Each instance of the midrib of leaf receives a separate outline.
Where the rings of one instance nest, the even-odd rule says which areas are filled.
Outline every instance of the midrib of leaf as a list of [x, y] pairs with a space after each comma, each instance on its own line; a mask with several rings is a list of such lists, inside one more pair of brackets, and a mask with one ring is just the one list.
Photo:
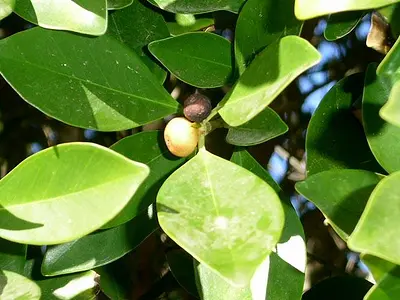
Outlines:
[[[163, 102], [158, 102], [151, 99], [132, 94], [119, 90], [96, 83], [88, 79], [84, 80], [81, 78], [70, 75], [63, 73], [58, 72], [44, 67], [28, 61], [20, 61], [20, 60], [8, 57], [6, 59], [24, 64], [28, 64], [40, 69], [65, 77], [82, 82], [88, 84], [88, 83], [101, 88], [112, 91], [113, 92], [131, 97], [131, 98], [135, 98], [143, 100], [151, 103], [155, 103], [155, 104], [173, 108], [175, 108], [176, 107]], [[6, 79], [6, 75], [5, 77], [1, 71], [0, 74]], [[11, 83], [7, 81], [10, 85], [12, 85]]]
[[[128, 176], [121, 177], [117, 179], [108, 181], [104, 184], [101, 184], [83, 189], [75, 192], [59, 195], [55, 197], [37, 200], [29, 201], [31, 202], [22, 203], [11, 205], [9, 205], [5, 207], [0, 207], [0, 212], [4, 210], [12, 209], [13, 208], [17, 208], [21, 206], [26, 206], [35, 205], [39, 203], [41, 203], [53, 201], [57, 201], [57, 199], [64, 198], [68, 196], [76, 195], [84, 193], [92, 190], [96, 190], [101, 188], [102, 187], [110, 185], [115, 182], [124, 181], [132, 176], [130, 175], [126, 175]], [[0, 205], [2, 204], [0, 201]]]

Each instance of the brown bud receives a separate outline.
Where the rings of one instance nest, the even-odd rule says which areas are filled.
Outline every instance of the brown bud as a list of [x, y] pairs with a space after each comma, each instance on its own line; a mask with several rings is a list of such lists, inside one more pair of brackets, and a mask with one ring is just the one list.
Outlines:
[[178, 117], [171, 120], [166, 126], [164, 133], [164, 138], [167, 146], [170, 152], [174, 155], [180, 157], [186, 157], [190, 155], [196, 148], [199, 138], [199, 129], [195, 127], [193, 123], [182, 117]]
[[195, 93], [188, 97], [184, 102], [184, 114], [187, 119], [191, 121], [199, 123], [201, 122], [208, 117], [212, 109], [212, 106], [210, 101], [209, 98], [199, 93]]

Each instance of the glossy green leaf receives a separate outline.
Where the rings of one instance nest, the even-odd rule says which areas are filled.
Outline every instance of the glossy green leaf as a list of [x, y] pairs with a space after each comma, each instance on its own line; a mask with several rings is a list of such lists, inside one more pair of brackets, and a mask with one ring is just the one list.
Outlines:
[[391, 77], [393, 79], [397, 79], [400, 75], [400, 39], [398, 39], [389, 52], [382, 61], [379, 65], [377, 71], [377, 75], [382, 75]]
[[15, 5], [15, 0], [2, 0], [2, 2], [0, 4], [0, 20], [4, 19], [6, 17], [12, 13]]
[[16, 273], [5, 270], [0, 270], [0, 298], [3, 300], [37, 300], [41, 299], [41, 290], [38, 285], [34, 282], [23, 276]]
[[228, 82], [232, 72], [232, 68], [231, 45], [229, 41], [222, 37], [215, 34], [202, 32], [196, 32], [194, 33], [189, 33], [153, 42], [149, 44], [149, 50], [171, 73], [181, 80], [191, 85], [202, 88], [210, 88], [222, 86]]
[[326, 2], [328, 1], [314, 0], [296, 0], [295, 7], [295, 13], [298, 18], [302, 20], [309, 19], [321, 16], [345, 11], [362, 10], [377, 8], [388, 5], [394, 3], [399, 2], [399, 0], [341, 0]]
[[333, 41], [341, 38], [347, 35], [352, 32], [361, 20], [366, 13], [363, 11], [350, 11], [348, 12], [344, 12], [330, 15], [328, 19], [326, 28], [324, 32], [324, 37], [329, 41]]
[[224, 98], [223, 107], [218, 111], [223, 119], [231, 126], [239, 126], [249, 121], [262, 111], [299, 75], [319, 62], [321, 56], [315, 48], [307, 41], [297, 36], [287, 36], [270, 45], [257, 56], [243, 74], [233, 89]]
[[288, 131], [288, 127], [279, 116], [278, 114], [268, 107], [265, 109], [251, 120], [240, 126], [236, 127], [230, 127], [228, 133], [226, 137], [226, 141], [232, 145], [241, 146], [248, 146], [260, 144], [272, 139], [285, 133]]
[[308, 176], [330, 169], [363, 169], [373, 171], [383, 171], [376, 161], [368, 146], [362, 126], [352, 112], [353, 103], [361, 96], [364, 78], [363, 74], [359, 73], [346, 77], [337, 83], [325, 96], [322, 100], [311, 119], [308, 128], [306, 140], [307, 164], [307, 172]]
[[168, 37], [170, 36], [166, 23], [162, 15], [145, 6], [141, 1], [134, 1], [134, 3], [128, 7], [116, 12], [112, 13], [109, 18], [108, 33], [135, 51], [142, 59], [142, 60], [162, 84], [165, 81], [167, 73], [151, 56], [146, 47], [150, 42]]
[[169, 22], [168, 21], [167, 26], [171, 35], [174, 36], [190, 32], [198, 31], [214, 24], [214, 19], [210, 18], [196, 18], [194, 24], [192, 24], [187, 26], [183, 26], [179, 24], [176, 22]]
[[368, 67], [365, 82], [362, 107], [362, 116], [365, 134], [372, 152], [376, 159], [385, 170], [390, 173], [395, 171], [400, 170], [400, 156], [397, 154], [400, 150], [400, 128], [385, 121], [379, 116], [379, 112], [382, 107], [387, 101], [392, 85], [390, 80], [388, 77], [376, 75], [376, 65], [373, 64]]
[[348, 241], [349, 248], [355, 251], [373, 255], [384, 259], [396, 264], [400, 264], [400, 241], [398, 238], [398, 229], [400, 226], [400, 220], [397, 211], [398, 204], [400, 200], [400, 187], [399, 183], [400, 177], [400, 173], [396, 172], [381, 180], [371, 195], [364, 211], [356, 227]]
[[125, 224], [106, 230], [100, 231], [90, 235], [85, 236], [78, 240], [48, 248], [44, 257], [41, 269], [43, 275], [48, 276], [54, 276], [64, 274], [74, 273], [89, 270], [107, 264], [116, 260], [135, 248], [159, 227], [151, 206], [148, 212], [144, 212]]
[[135, 53], [110, 36], [106, 35], [98, 38], [90, 38], [59, 31], [46, 30], [41, 28], [34, 28], [16, 34], [0, 41], [0, 72], [15, 90], [29, 103], [50, 116], [71, 125], [105, 131], [113, 131], [136, 127], [176, 112], [178, 104], [157, 81]]
[[170, 174], [186, 161], [185, 159], [176, 157], [171, 154], [165, 144], [163, 136], [163, 132], [157, 131], [145, 131], [125, 138], [112, 145], [111, 149], [123, 155], [132, 160], [146, 164], [150, 169], [150, 174], [143, 183], [126, 206], [114, 219], [103, 226], [103, 228], [108, 228], [120, 225], [130, 220], [141, 212], [147, 209], [150, 204], [155, 202], [158, 191], [162, 184], [168, 176]]
[[56, 146], [37, 153], [27, 158], [0, 181], [1, 194], [0, 199], [0, 236], [13, 241], [36, 245], [46, 245], [67, 242], [81, 237], [97, 229], [110, 220], [121, 211], [149, 173], [148, 166], [132, 161], [117, 153], [96, 144], [84, 143], [71, 143]]
[[88, 271], [86, 272], [69, 275], [53, 277], [53, 278], [41, 280], [36, 281], [41, 290], [42, 294], [42, 299], [51, 300], [88, 300], [95, 299], [99, 289], [97, 285], [97, 279], [98, 275], [93, 271]]
[[[306, 256], [305, 239], [302, 225], [297, 214], [288, 200], [284, 199], [281, 202], [283, 207], [285, 216], [284, 220], [285, 220], [284, 228], [280, 239], [274, 251], [277, 253], [280, 258], [295, 268], [304, 273], [306, 265]], [[278, 194], [282, 191], [279, 186], [270, 175], [247, 151], [242, 149], [243, 150], [235, 150], [231, 158], [231, 161], [248, 170], [262, 179], [272, 187]], [[304, 280], [304, 274], [303, 275], [303, 282]]]
[[379, 283], [373, 287], [371, 289], [367, 294], [364, 299], [367, 300], [385, 300], [400, 299], [400, 267], [396, 267], [383, 276]]
[[244, 5], [239, 15], [235, 32], [235, 56], [241, 74], [257, 54], [267, 46], [286, 35], [299, 35], [302, 27], [302, 22], [297, 19], [294, 14], [294, 0], [282, 0], [278, 1], [270, 0], [248, 0]]
[[[111, 10], [115, 10], [120, 9], [127, 7], [133, 3], [133, 0], [107, 0], [107, 9]], [[138, 2], [137, 0], [136, 2]]]
[[377, 282], [381, 281], [384, 276], [394, 268], [396, 267], [396, 265], [386, 260], [367, 254], [362, 254], [360, 255], [362, 260], [367, 266], [369, 270], [372, 274], [375, 281]]
[[113, 300], [131, 300], [132, 284], [133, 284], [131, 279], [132, 271], [130, 266], [131, 262], [126, 255], [120, 259], [110, 264], [100, 267], [95, 270], [100, 276], [100, 287], [103, 293]]
[[197, 14], [211, 12], [216, 11], [225, 10], [237, 13], [243, 4], [247, 0], [220, 0], [216, 1], [212, 0], [195, 0], [197, 1], [189, 0], [147, 0], [152, 4], [164, 10], [175, 13], [190, 14]]
[[[400, 80], [394, 84], [394, 85], [390, 93], [389, 98], [387, 102], [382, 108], [379, 113], [382, 118], [391, 124], [395, 125], [400, 131], [400, 99]], [[397, 137], [399, 137], [400, 138], [399, 134]]]
[[399, 37], [400, 33], [400, 3], [395, 3], [397, 4], [390, 5], [382, 8], [378, 10], [378, 11], [382, 17], [383, 16], [386, 21], [390, 24], [390, 28], [392, 33], [395, 38]]
[[379, 176], [372, 172], [360, 170], [337, 170], [333, 170], [325, 171], [308, 177], [305, 181], [296, 183], [296, 190], [306, 198], [315, 204], [327, 218], [327, 219], [347, 235], [341, 237], [345, 239], [352, 233], [363, 211], [371, 193], [380, 180]]
[[243, 286], [248, 284], [257, 267], [266, 258], [278, 241], [283, 227], [283, 211], [278, 197], [272, 188], [259, 178], [248, 171], [210, 153], [202, 148], [196, 156], [170, 176], [162, 186], [157, 197], [158, 218], [162, 229], [178, 244], [199, 261], [217, 272], [234, 284]]
[[90, 35], [101, 35], [105, 33], [107, 28], [107, 7], [106, 0], [81, 0], [77, 1], [63, 0], [54, 1], [52, 0], [16, 0], [14, 12], [31, 23], [37, 24], [42, 27], [50, 29], [67, 30]]
[[0, 238], [0, 270], [6, 270], [22, 274], [24, 273], [24, 268], [26, 260], [27, 245], [16, 243]]

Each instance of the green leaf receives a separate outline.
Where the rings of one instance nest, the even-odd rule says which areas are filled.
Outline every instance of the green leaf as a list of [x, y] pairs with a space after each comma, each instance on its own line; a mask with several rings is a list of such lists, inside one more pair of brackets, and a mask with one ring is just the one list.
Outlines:
[[285, 133], [288, 131], [288, 127], [279, 116], [278, 114], [268, 107], [252, 119], [246, 123], [240, 126], [236, 127], [230, 127], [228, 133], [226, 137], [226, 141], [232, 145], [241, 146], [248, 146], [260, 144], [272, 139]]
[[[133, 3], [133, 0], [107, 0], [107, 9], [109, 10], [113, 10], [122, 9], [129, 6]], [[139, 1], [134, 1], [137, 2]]]
[[15, 6], [15, 0], [2, 0], [2, 2], [0, 4], [0, 20], [4, 19], [5, 18], [12, 13]]
[[116, 131], [135, 127], [159, 119], [172, 113], [176, 112], [178, 104], [155, 79], [136, 54], [116, 40], [108, 35], [97, 38], [90, 38], [60, 31], [54, 31], [38, 28], [34, 28], [16, 34], [0, 41], [0, 72], [13, 88], [29, 103], [50, 116], [68, 124], [79, 127], [88, 128], [105, 131]]
[[390, 173], [400, 170], [400, 156], [397, 154], [400, 150], [400, 128], [384, 121], [379, 115], [379, 112], [382, 107], [387, 101], [392, 85], [390, 80], [388, 77], [376, 75], [376, 64], [372, 64], [368, 67], [365, 82], [362, 107], [362, 113], [364, 129], [370, 148], [376, 159], [385, 170]]
[[321, 57], [317, 50], [307, 41], [297, 36], [287, 36], [270, 45], [257, 56], [243, 74], [233, 89], [225, 97], [222, 104], [224, 104], [219, 112], [223, 119], [231, 126], [240, 126], [253, 118], [267, 107], [296, 77], [319, 62]]
[[103, 293], [113, 300], [129, 300], [133, 297], [129, 294], [131, 294], [132, 290], [132, 282], [131, 277], [132, 273], [131, 266], [130, 267], [131, 261], [125, 256], [120, 259], [110, 264], [100, 267], [95, 270], [100, 276], [100, 287]]
[[382, 8], [378, 10], [378, 11], [382, 17], [383, 16], [386, 21], [390, 24], [390, 28], [392, 33], [395, 38], [399, 37], [400, 33], [400, 3], [395, 3], [397, 4], [390, 5]]
[[24, 273], [24, 268], [26, 260], [27, 245], [22, 244], [14, 243], [10, 241], [0, 238], [0, 270], [6, 270], [22, 274]]
[[338, 232], [344, 240], [352, 233], [364, 209], [369, 197], [373, 190], [380, 180], [379, 176], [372, 172], [360, 170], [329, 170], [311, 176], [302, 182], [296, 183], [296, 190], [306, 198], [315, 204], [327, 218], [327, 219], [348, 236], [343, 236]]
[[296, 17], [302, 20], [309, 19], [321, 16], [335, 13], [344, 11], [363, 10], [377, 8], [388, 5], [394, 3], [399, 2], [399, 0], [367, 0], [369, 1], [361, 0], [339, 0], [334, 2], [330, 2], [318, 0], [296, 0], [295, 7], [295, 11]]
[[114, 228], [97, 232], [93, 234], [85, 236], [78, 240], [60, 245], [49, 247], [45, 254], [41, 269], [43, 275], [48, 276], [53, 276], [72, 273], [89, 270], [109, 263], [114, 261], [131, 251], [141, 243], [158, 228], [158, 224], [151, 206], [149, 211], [139, 215], [129, 222]]
[[364, 299], [367, 300], [383, 300], [400, 299], [400, 267], [394, 268], [386, 274], [384, 276], [377, 285], [373, 286], [367, 294]]
[[47, 245], [66, 242], [79, 238], [97, 229], [110, 220], [123, 208], [149, 173], [148, 167], [130, 160], [106, 148], [95, 144], [85, 143], [71, 143], [60, 145], [46, 149], [27, 158], [0, 181], [1, 194], [0, 199], [0, 236], [11, 241], [36, 245]]
[[198, 0], [194, 1], [190, 0], [147, 0], [152, 4], [164, 10], [175, 13], [190, 14], [198, 14], [216, 11], [225, 10], [237, 13], [243, 4], [247, 0], [220, 0], [216, 1], [212, 0]]
[[234, 284], [243, 286], [248, 284], [257, 267], [266, 258], [278, 241], [283, 227], [283, 211], [278, 197], [272, 188], [259, 178], [248, 171], [210, 153], [202, 149], [196, 156], [170, 176], [162, 186], [157, 197], [158, 218], [162, 229], [178, 244], [199, 261], [217, 272]]
[[361, 254], [361, 258], [362, 260], [367, 266], [369, 270], [372, 274], [375, 281], [377, 282], [381, 281], [384, 276], [391, 270], [396, 267], [396, 265], [383, 259], [379, 258], [378, 257], [366, 254]]
[[0, 295], [2, 300], [37, 300], [41, 299], [41, 290], [38, 285], [34, 282], [23, 276], [16, 273], [4, 270], [0, 270]]
[[153, 42], [149, 44], [149, 50], [171, 73], [181, 80], [191, 85], [202, 88], [210, 88], [224, 86], [228, 81], [232, 72], [232, 68], [231, 45], [229, 41], [222, 37], [215, 34], [202, 32], [193, 32]]
[[53, 277], [53, 278], [41, 280], [36, 281], [42, 291], [42, 295], [41, 299], [52, 300], [60, 299], [61, 300], [67, 300], [71, 299], [78, 300], [83, 300], [96, 299], [96, 295], [98, 294], [98, 287], [96, 282], [98, 275], [93, 271], [88, 271], [86, 272], [69, 275]]
[[[275, 252], [277, 253], [280, 258], [297, 269], [304, 273], [306, 262], [306, 256], [305, 239], [302, 225], [294, 209], [288, 200], [284, 199], [281, 203], [283, 207], [285, 216], [284, 220], [285, 222], [283, 231], [279, 242], [276, 246]], [[281, 192], [279, 185], [275, 182], [268, 172], [244, 149], [240, 150], [235, 150], [231, 158], [231, 161], [247, 169], [270, 185], [277, 193]], [[303, 276], [303, 282], [304, 280], [304, 274]]]
[[299, 35], [303, 24], [301, 21], [297, 20], [294, 14], [294, 0], [282, 0], [278, 1], [270, 0], [248, 0], [244, 5], [239, 15], [235, 32], [235, 56], [241, 74], [257, 54], [267, 46], [286, 35]]
[[329, 41], [333, 41], [341, 38], [347, 35], [352, 32], [361, 20], [366, 13], [363, 11], [350, 11], [348, 12], [339, 13], [330, 15], [328, 19], [326, 28], [324, 32], [324, 37]]
[[348, 243], [349, 248], [355, 251], [373, 255], [384, 259], [396, 264], [400, 264], [400, 241], [398, 238], [398, 229], [400, 225], [400, 220], [396, 209], [400, 200], [400, 187], [399, 183], [400, 177], [400, 172], [396, 172], [381, 180], [371, 195], [364, 211], [355, 229], [349, 238]]
[[307, 172], [308, 176], [330, 169], [363, 169], [373, 171], [381, 171], [381, 168], [376, 161], [370, 150], [361, 124], [352, 113], [353, 103], [361, 96], [364, 78], [363, 74], [359, 73], [346, 77], [337, 83], [325, 96], [322, 100], [311, 119], [308, 128], [306, 140], [307, 164]]
[[169, 175], [185, 162], [185, 159], [174, 156], [170, 153], [164, 141], [163, 132], [157, 131], [144, 131], [125, 138], [112, 145], [111, 149], [123, 155], [132, 160], [146, 164], [150, 169], [150, 174], [143, 183], [126, 206], [114, 219], [103, 226], [102, 228], [108, 228], [120, 225], [130, 220], [141, 212], [147, 209], [149, 205], [155, 202], [158, 191], [162, 184]]
[[168, 21], [167, 26], [171, 35], [174, 36], [190, 32], [198, 31], [214, 24], [214, 19], [210, 18], [197, 18], [196, 20], [195, 18], [195, 23], [188, 26], [184, 26], [179, 24], [176, 22], [169, 22]]
[[90, 0], [68, 1], [36, 0], [16, 0], [14, 12], [26, 20], [30, 22], [49, 29], [66, 30], [72, 31], [84, 34], [95, 35], [101, 35], [105, 33], [107, 28], [107, 15], [106, 0]]
[[390, 93], [389, 98], [387, 102], [382, 108], [379, 113], [379, 114], [384, 120], [397, 127], [398, 130], [400, 130], [400, 122], [399, 118], [400, 114], [400, 80], [394, 84], [394, 85]]
[[166, 23], [162, 15], [154, 11], [143, 5], [142, 1], [134, 1], [134, 3], [125, 9], [112, 13], [109, 18], [110, 18], [108, 30], [108, 33], [113, 36], [122, 43], [134, 50], [142, 59], [142, 60], [162, 84], [165, 81], [167, 74], [165, 70], [156, 62], [152, 58], [146, 47], [150, 42], [168, 37], [170, 36]]
[[389, 52], [382, 61], [379, 65], [377, 71], [377, 75], [386, 76], [390, 77], [392, 80], [396, 81], [399, 79], [400, 73], [400, 39], [398, 39]]

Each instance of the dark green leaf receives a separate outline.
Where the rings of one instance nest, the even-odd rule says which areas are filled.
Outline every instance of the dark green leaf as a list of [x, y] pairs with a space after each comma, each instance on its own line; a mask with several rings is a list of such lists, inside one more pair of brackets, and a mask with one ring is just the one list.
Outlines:
[[397, 4], [390, 5], [382, 8], [378, 10], [378, 11], [385, 19], [390, 25], [391, 31], [393, 35], [395, 38], [399, 37], [400, 33], [400, 3], [395, 3]]
[[226, 137], [226, 141], [231, 144], [239, 146], [248, 146], [260, 144], [265, 142], [276, 137], [285, 133], [288, 131], [288, 127], [282, 120], [277, 113], [268, 107], [252, 119], [246, 123], [240, 126], [236, 127], [230, 127], [228, 133]]
[[345, 11], [364, 10], [382, 7], [390, 4], [398, 2], [400, 0], [371, 0], [367, 1], [363, 0], [341, 0], [334, 2], [330, 2], [318, 0], [296, 0], [295, 7], [295, 13], [297, 17], [302, 20], [309, 19], [321, 16], [335, 13]]
[[297, 36], [287, 36], [274, 43], [271, 44], [257, 56], [243, 74], [233, 89], [225, 97], [221, 105], [222, 107], [219, 112], [224, 120], [231, 126], [239, 126], [247, 122], [253, 118], [266, 108], [296, 77], [319, 62], [321, 57], [317, 50], [307, 41]]
[[158, 191], [162, 184], [168, 176], [170, 174], [186, 161], [185, 159], [176, 157], [171, 154], [165, 144], [163, 137], [163, 133], [159, 131], [145, 131], [125, 138], [112, 145], [111, 149], [123, 155], [132, 160], [146, 164], [150, 169], [150, 174], [139, 188], [127, 205], [112, 221], [103, 226], [103, 228], [108, 228], [120, 225], [128, 221], [143, 211], [147, 209], [150, 204], [155, 202]]
[[355, 251], [373, 255], [384, 259], [396, 264], [400, 264], [400, 241], [398, 238], [398, 229], [400, 226], [400, 220], [397, 209], [400, 198], [400, 187], [399, 183], [400, 177], [400, 172], [396, 172], [381, 180], [371, 195], [364, 211], [355, 229], [349, 238], [348, 243], [349, 248]]
[[171, 73], [181, 80], [191, 85], [202, 88], [206, 88], [219, 87], [225, 85], [230, 77], [232, 72], [231, 44], [224, 38], [215, 34], [202, 32], [197, 32], [193, 33], [189, 33], [153, 42], [149, 44], [149, 50]]
[[81, 237], [99, 228], [118, 214], [127, 203], [150, 172], [147, 166], [130, 160], [119, 154], [96, 144], [84, 143], [71, 143], [56, 146], [37, 153], [29, 157], [4, 177], [0, 182], [0, 236], [13, 241], [36, 245], [47, 245], [68, 242]]
[[15, 5], [15, 0], [2, 0], [2, 3], [0, 3], [0, 20], [4, 19], [6, 17], [12, 13]]
[[54, 31], [38, 28], [34, 28], [14, 35], [0, 41], [0, 72], [10, 84], [26, 101], [52, 117], [71, 125], [105, 131], [114, 131], [130, 128], [153, 121], [176, 112], [178, 104], [157, 81], [145, 66], [137, 55], [112, 37], [107, 35], [97, 38], [90, 38], [59, 31]]
[[152, 207], [150, 207], [148, 212], [143, 213], [132, 220], [120, 226], [98, 232], [81, 238], [81, 239], [68, 243], [50, 247], [45, 254], [41, 269], [44, 276], [52, 276], [73, 273], [89, 270], [109, 263], [118, 259], [135, 248], [159, 227]]
[[34, 282], [23, 276], [16, 273], [5, 270], [0, 270], [0, 295], [2, 300], [37, 300], [41, 299], [41, 290], [38, 285]]
[[390, 80], [388, 77], [376, 75], [376, 65], [372, 64], [368, 68], [365, 80], [362, 108], [363, 123], [365, 132], [370, 148], [376, 159], [385, 170], [390, 173], [395, 171], [400, 170], [400, 158], [398, 154], [400, 150], [400, 128], [385, 121], [379, 116], [379, 112], [382, 107], [387, 101], [392, 85]]
[[308, 128], [306, 140], [307, 164], [307, 172], [308, 176], [330, 169], [362, 169], [374, 171], [382, 171], [370, 150], [361, 124], [352, 113], [352, 107], [354, 102], [362, 95], [363, 79], [363, 74], [359, 73], [346, 77], [337, 83], [325, 96], [312, 117]]
[[271, 0], [248, 0], [243, 7], [239, 15], [235, 32], [235, 56], [241, 74], [257, 54], [267, 46], [284, 36], [289, 35], [299, 35], [302, 27], [302, 22], [297, 19], [294, 14], [294, 0], [281, 0], [277, 1]]
[[350, 11], [348, 12], [344, 12], [330, 15], [327, 22], [327, 26], [324, 32], [324, 37], [329, 41], [333, 41], [341, 38], [347, 35], [352, 32], [361, 20], [366, 13], [363, 11]]
[[214, 19], [208, 18], [197, 18], [196, 20], [195, 18], [195, 23], [190, 25], [186, 26], [181, 25], [176, 22], [168, 22], [167, 25], [168, 29], [172, 36], [183, 34], [188, 32], [192, 32], [197, 31], [212, 25], [214, 24]]
[[352, 233], [363, 211], [371, 193], [380, 180], [379, 176], [372, 172], [360, 170], [329, 170], [310, 176], [304, 181], [296, 184], [296, 190], [305, 197], [316, 205], [328, 219], [330, 223], [332, 223], [347, 235], [341, 237], [345, 239]]
[[147, 0], [152, 4], [162, 9], [170, 12], [186, 14], [197, 14], [210, 12], [222, 10], [225, 10], [237, 13], [242, 5], [246, 0], [220, 0], [216, 1], [212, 0], [195, 0], [197, 1], [189, 0]]
[[24, 268], [26, 260], [27, 245], [15, 243], [4, 239], [0, 239], [0, 270], [6, 270], [22, 274], [24, 273]]
[[[112, 10], [121, 9], [126, 7], [132, 4], [133, 2], [133, 0], [107, 0], [107, 9]], [[137, 0], [136, 2], [138, 2]]]
[[[163, 230], [176, 242], [199, 261], [217, 272], [231, 282], [243, 286], [248, 284], [256, 269], [266, 258], [278, 241], [283, 227], [283, 211], [278, 197], [272, 188], [259, 178], [250, 172], [208, 152], [202, 148], [196, 156], [170, 176], [162, 186], [157, 197], [157, 206], [159, 222]], [[243, 201], [244, 197], [249, 201]]]
[[108, 33], [132, 49], [141, 57], [143, 61], [162, 84], [164, 82], [167, 74], [165, 70], [156, 62], [152, 58], [146, 47], [150, 42], [168, 37], [169, 37], [169, 32], [166, 23], [163, 18], [162, 15], [154, 11], [143, 5], [142, 1], [137, 0], [130, 6], [124, 9], [111, 14], [109, 22]]
[[106, 0], [95, 0], [63, 1], [43, 0], [39, 1], [31, 0], [16, 0], [15, 5], [14, 12], [31, 23], [37, 24], [42, 27], [50, 29], [66, 30], [93, 35], [101, 35], [105, 33], [107, 28], [107, 9]]

